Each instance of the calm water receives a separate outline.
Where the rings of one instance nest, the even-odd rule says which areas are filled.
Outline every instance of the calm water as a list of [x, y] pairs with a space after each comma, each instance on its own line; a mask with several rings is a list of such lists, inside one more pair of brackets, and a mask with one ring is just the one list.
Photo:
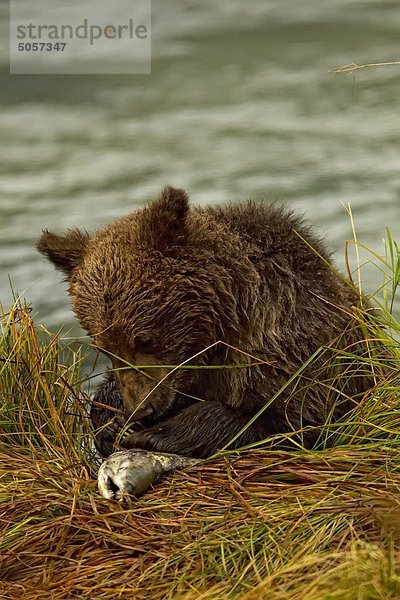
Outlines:
[[[51, 329], [75, 324], [60, 276], [32, 248], [43, 227], [60, 231], [74, 224], [92, 230], [150, 200], [165, 183], [186, 187], [195, 203], [216, 203], [250, 197], [278, 199], [293, 204], [325, 232], [328, 244], [337, 251], [337, 262], [343, 266], [343, 247], [352, 230], [343, 203], [352, 205], [359, 238], [381, 252], [385, 226], [390, 226], [393, 236], [400, 238], [400, 93], [400, 67], [365, 69], [357, 78], [357, 97], [353, 98], [351, 78], [329, 74], [330, 69], [351, 62], [361, 63], [399, 60], [400, 3], [388, 0], [310, 0], [306, 3], [293, 0], [168, 1], [153, 0], [153, 67], [151, 76], [7, 76], [5, 3], [1, 3], [3, 31], [1, 52], [3, 72], [0, 83], [0, 299], [6, 307], [12, 298], [8, 281], [33, 304], [36, 314]], [[365, 276], [367, 289], [378, 289], [381, 280], [375, 271], [367, 270]]]

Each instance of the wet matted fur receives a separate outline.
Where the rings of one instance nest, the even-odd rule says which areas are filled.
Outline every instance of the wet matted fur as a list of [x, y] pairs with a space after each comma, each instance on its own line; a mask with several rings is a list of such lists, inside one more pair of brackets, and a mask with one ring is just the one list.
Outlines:
[[[207, 457], [229, 442], [271, 398], [276, 398], [247, 430], [236, 439], [234, 446], [238, 447], [283, 432], [303, 430], [300, 438], [305, 445], [312, 446], [318, 436], [318, 426], [347, 412], [371, 385], [371, 377], [361, 362], [338, 361], [332, 351], [324, 352], [278, 395], [279, 391], [320, 347], [351, 348], [352, 353], [364, 353], [363, 338], [352, 308], [360, 302], [359, 294], [332, 268], [330, 255], [321, 241], [303, 221], [286, 208], [252, 201], [219, 207], [190, 206], [185, 191], [166, 186], [156, 200], [89, 236], [86, 232], [70, 230], [61, 236], [44, 231], [37, 248], [67, 275], [73, 308], [81, 324], [97, 345], [110, 355], [113, 368], [97, 391], [95, 400], [124, 410], [125, 416], [142, 422], [143, 428], [132, 433], [124, 442], [125, 447], [169, 452], [196, 457]], [[221, 369], [177, 369], [152, 392], [156, 383], [171, 371], [170, 365], [177, 365], [197, 354], [190, 365], [229, 366]], [[104, 455], [112, 451], [113, 431], [108, 429], [97, 441]], [[110, 415], [104, 409], [93, 407], [92, 416], [96, 427], [108, 421]], [[127, 363], [138, 366], [158, 365], [153, 370], [126, 369]], [[242, 367], [245, 362], [260, 363], [249, 367]], [[354, 376], [340, 377], [351, 369]]]

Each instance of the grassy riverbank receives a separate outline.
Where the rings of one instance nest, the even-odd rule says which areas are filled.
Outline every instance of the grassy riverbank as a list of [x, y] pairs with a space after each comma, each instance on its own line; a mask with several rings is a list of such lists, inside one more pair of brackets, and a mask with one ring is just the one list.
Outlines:
[[379, 323], [367, 310], [357, 309], [357, 317], [365, 330], [366, 348], [378, 337], [386, 349], [385, 358], [368, 351], [364, 359], [375, 375], [375, 385], [349, 417], [334, 426], [335, 447], [315, 451], [295, 450], [288, 452], [254, 449], [225, 455], [202, 466], [173, 475], [137, 501], [124, 505], [102, 499], [97, 492], [95, 477], [98, 466], [92, 450], [89, 427], [85, 419], [88, 399], [82, 389], [82, 350], [75, 346], [67, 346], [33, 322], [28, 308], [15, 306], [1, 316], [0, 361], [0, 596], [6, 599], [134, 598], [153, 599], [225, 599], [374, 600], [400, 597], [400, 323], [392, 315], [393, 299], [400, 281], [400, 264], [397, 246], [389, 239], [386, 258], [372, 257], [384, 276], [384, 285], [375, 301]]

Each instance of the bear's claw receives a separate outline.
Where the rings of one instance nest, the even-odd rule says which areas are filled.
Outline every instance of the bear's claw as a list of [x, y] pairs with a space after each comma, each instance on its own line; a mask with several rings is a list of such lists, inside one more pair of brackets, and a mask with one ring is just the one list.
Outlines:
[[105, 460], [100, 467], [98, 475], [98, 485], [100, 493], [107, 499], [115, 499], [120, 501], [129, 496], [140, 496], [149, 488], [151, 484], [160, 481], [165, 473], [200, 463], [199, 459], [195, 459], [174, 454], [162, 454], [138, 449], [134, 449], [115, 453]]

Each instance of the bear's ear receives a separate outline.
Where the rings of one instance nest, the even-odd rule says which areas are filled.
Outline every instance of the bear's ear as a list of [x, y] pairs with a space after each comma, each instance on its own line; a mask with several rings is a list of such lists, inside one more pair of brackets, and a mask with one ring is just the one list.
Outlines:
[[68, 276], [71, 272], [79, 263], [82, 259], [90, 238], [88, 232], [77, 229], [68, 229], [64, 235], [57, 235], [45, 230], [37, 243], [37, 249], [51, 261], [54, 265]]
[[178, 189], [171, 186], [166, 186], [162, 191], [159, 197], [143, 209], [141, 217], [141, 230], [143, 237], [143, 242], [152, 248], [162, 252], [173, 246], [184, 244], [186, 239], [186, 219], [189, 208], [189, 202], [187, 193], [182, 189]]

